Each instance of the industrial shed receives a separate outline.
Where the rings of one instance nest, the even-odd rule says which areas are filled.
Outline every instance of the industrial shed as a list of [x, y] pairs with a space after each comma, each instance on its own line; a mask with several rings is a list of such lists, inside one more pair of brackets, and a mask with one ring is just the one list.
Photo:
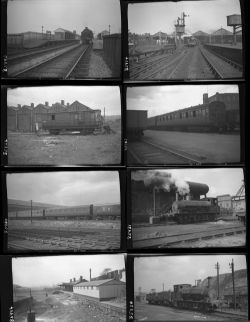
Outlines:
[[118, 280], [112, 279], [106, 279], [102, 280], [93, 280], [95, 281], [84, 282], [76, 284], [73, 288], [73, 292], [87, 297], [98, 299], [99, 301], [108, 300], [114, 298], [118, 298], [124, 296], [126, 288], [125, 283]]
[[75, 39], [77, 38], [76, 35], [76, 33], [74, 32], [69, 31], [62, 28], [59, 28], [54, 31], [55, 34], [54, 39], [57, 40]]

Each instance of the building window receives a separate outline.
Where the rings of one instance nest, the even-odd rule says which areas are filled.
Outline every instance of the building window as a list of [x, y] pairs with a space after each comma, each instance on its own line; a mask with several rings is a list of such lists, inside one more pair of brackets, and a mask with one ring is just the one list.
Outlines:
[[194, 111], [196, 110], [192, 111], [193, 117], [196, 117], [196, 111]]
[[51, 116], [51, 120], [55, 120], [55, 115], [53, 113]]

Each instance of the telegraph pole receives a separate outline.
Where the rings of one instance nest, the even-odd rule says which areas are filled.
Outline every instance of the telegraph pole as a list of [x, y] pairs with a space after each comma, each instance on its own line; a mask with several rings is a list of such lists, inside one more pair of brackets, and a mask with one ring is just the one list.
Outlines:
[[154, 214], [154, 218], [156, 215], [156, 189], [157, 188], [153, 187], [153, 200]]
[[233, 298], [234, 308], [236, 311], [236, 299], [235, 286], [234, 271], [234, 263], [233, 258], [231, 263], [229, 263], [229, 267], [230, 267], [232, 271], [232, 275], [233, 289]]
[[32, 199], [31, 201], [31, 224], [32, 222]]
[[215, 268], [217, 271], [217, 299], [219, 299], [220, 295], [219, 280], [219, 271], [220, 267], [218, 261], [215, 266]]

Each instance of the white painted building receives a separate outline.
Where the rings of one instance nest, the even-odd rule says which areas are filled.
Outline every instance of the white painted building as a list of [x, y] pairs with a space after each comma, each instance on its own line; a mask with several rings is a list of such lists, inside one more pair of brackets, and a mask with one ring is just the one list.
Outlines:
[[107, 279], [103, 280], [97, 280], [86, 282], [79, 283], [74, 286], [73, 288], [73, 292], [77, 294], [83, 295], [87, 297], [90, 297], [95, 298], [100, 300], [108, 300], [114, 298], [122, 297], [125, 296], [126, 290], [126, 284], [123, 282], [118, 280], [112, 279]]

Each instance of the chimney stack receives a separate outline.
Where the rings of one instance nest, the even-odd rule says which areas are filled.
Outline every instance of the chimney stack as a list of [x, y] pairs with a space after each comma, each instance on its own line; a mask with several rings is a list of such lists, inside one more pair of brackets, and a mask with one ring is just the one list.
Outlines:
[[208, 104], [208, 93], [204, 93], [203, 96], [203, 104], [206, 105]]
[[64, 105], [64, 100], [61, 100], [61, 105]]
[[67, 103], [67, 107], [71, 106], [70, 105], [70, 103]]
[[72, 283], [72, 279], [70, 279], [70, 283]]
[[31, 107], [34, 108], [34, 103], [31, 103]]
[[210, 287], [210, 282], [212, 278], [211, 276], [208, 276], [207, 280], [208, 284], [207, 283], [208, 290]]
[[91, 280], [91, 269], [89, 270], [90, 274], [90, 282]]
[[76, 278], [73, 278], [73, 281], [76, 282]]
[[80, 276], [80, 282], [82, 282], [83, 278], [84, 277]]
[[47, 100], [45, 103], [45, 106], [49, 107], [47, 106], [49, 106], [49, 102]]
[[16, 105], [19, 107], [17, 108], [21, 108], [21, 104]]

